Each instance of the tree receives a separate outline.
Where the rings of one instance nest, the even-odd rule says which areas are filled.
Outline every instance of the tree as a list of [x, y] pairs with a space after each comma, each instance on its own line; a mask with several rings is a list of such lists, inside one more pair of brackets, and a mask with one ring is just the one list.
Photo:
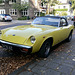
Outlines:
[[41, 4], [42, 6], [48, 2], [45, 0], [41, 0]]
[[[22, 2], [21, 4], [21, 0], [13, 0], [12, 8], [19, 10], [17, 11], [22, 11], [22, 10], [30, 8], [29, 7], [28, 1], [27, 3], [25, 0], [23, 1]], [[0, 3], [5, 3], [5, 10], [7, 15], [9, 12], [10, 5], [9, 2], [10, 1], [12, 0], [0, 0]], [[18, 14], [21, 14], [21, 12], [18, 12]]]
[[56, 0], [41, 0], [41, 4], [46, 4], [47, 5], [47, 9], [46, 14], [49, 14], [50, 8], [50, 6], [55, 6], [53, 5], [60, 3]]
[[59, 3], [58, 2], [57, 0], [48, 0], [47, 3], [47, 14], [49, 14], [50, 8], [50, 6], [56, 6], [54, 5]]
[[66, 12], [62, 12], [61, 15], [62, 16], [67, 16], [67, 13]]
[[23, 2], [21, 5], [21, 2], [16, 2], [18, 3], [14, 3], [13, 6], [14, 9], [18, 9], [20, 11], [27, 9], [30, 7], [28, 2]]
[[10, 0], [0, 0], [0, 3], [5, 3], [6, 10], [5, 8], [6, 12], [6, 14], [10, 13], [8, 12], [9, 10], [10, 5], [9, 7], [9, 1], [12, 1]]
[[71, 0], [71, 5], [72, 3], [71, 8], [75, 9], [75, 0]]
[[71, 7], [74, 11], [74, 16], [75, 14], [75, 0], [71, 0], [71, 5], [72, 3]]

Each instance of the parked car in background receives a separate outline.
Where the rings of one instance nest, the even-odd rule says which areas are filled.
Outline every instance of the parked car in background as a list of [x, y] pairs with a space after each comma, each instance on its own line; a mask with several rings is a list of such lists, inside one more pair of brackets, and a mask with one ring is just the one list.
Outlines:
[[71, 16], [68, 15], [66, 16], [67, 20], [71, 20]]
[[12, 21], [12, 19], [10, 15], [6, 14], [0, 14], [0, 21], [4, 21], [2, 22], [8, 21]]
[[48, 15], [44, 15], [47, 16], [55, 16], [52, 14], [46, 14]]
[[13, 27], [5, 29], [0, 31], [0, 45], [4, 48], [6, 48], [10, 50], [14, 50], [16, 52], [18, 51], [26, 53], [26, 54], [38, 52], [38, 56], [43, 57], [48, 57], [51, 51], [52, 46], [56, 45], [57, 44], [66, 39], [69, 43], [70, 42], [72, 38], [72, 34], [74, 26], [70, 24], [70, 26], [68, 23], [66, 19], [62, 17], [52, 16], [45, 16], [43, 17], [38, 17], [33, 21], [31, 25], [26, 25]]
[[72, 16], [72, 21], [74, 21], [74, 28], [75, 26], [75, 16]]

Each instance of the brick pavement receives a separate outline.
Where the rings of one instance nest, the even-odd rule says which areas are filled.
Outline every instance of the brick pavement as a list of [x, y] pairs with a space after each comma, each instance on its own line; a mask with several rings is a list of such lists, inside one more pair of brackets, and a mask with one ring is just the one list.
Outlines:
[[73, 37], [72, 41], [68, 43], [69, 42], [63, 42], [58, 45], [54, 47], [53, 46], [53, 51], [51, 53], [48, 58], [36, 58], [36, 60], [29, 65], [27, 66], [23, 66], [17, 70], [10, 74], [8, 75], [75, 75], [75, 31], [74, 29]]

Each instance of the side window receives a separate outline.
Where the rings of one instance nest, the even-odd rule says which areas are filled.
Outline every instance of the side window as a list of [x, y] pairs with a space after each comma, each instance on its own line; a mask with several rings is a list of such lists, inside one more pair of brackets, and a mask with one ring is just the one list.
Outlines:
[[60, 27], [67, 26], [67, 23], [65, 19], [60, 19]]

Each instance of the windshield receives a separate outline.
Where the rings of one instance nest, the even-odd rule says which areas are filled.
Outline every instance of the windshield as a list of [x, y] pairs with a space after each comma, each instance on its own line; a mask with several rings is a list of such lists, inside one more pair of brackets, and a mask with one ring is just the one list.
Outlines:
[[48, 25], [58, 27], [59, 22], [59, 18], [53, 17], [39, 17], [35, 19], [32, 23], [33, 24], [44, 25]]

